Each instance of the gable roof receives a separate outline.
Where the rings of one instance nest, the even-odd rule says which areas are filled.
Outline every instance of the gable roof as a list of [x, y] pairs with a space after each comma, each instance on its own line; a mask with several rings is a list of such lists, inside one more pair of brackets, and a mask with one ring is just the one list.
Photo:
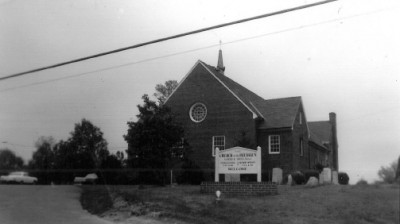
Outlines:
[[263, 129], [278, 128], [292, 128], [301, 103], [301, 97], [291, 97], [287, 98], [282, 98], [266, 100], [258, 103], [257, 106], [259, 108], [265, 119], [260, 125], [259, 128]]
[[223, 74], [216, 68], [205, 63], [201, 61], [199, 62], [219, 81], [236, 97], [256, 116], [253, 118], [259, 117], [263, 117], [259, 110], [254, 106], [254, 103], [259, 101], [263, 101], [264, 99], [246, 88], [236, 82]]
[[220, 72], [217, 68], [209, 65], [199, 60], [182, 80], [177, 87], [167, 99], [165, 102], [169, 99], [185, 80], [192, 72], [196, 66], [201, 65], [230, 92], [253, 114], [253, 118], [259, 118], [263, 121], [260, 124], [259, 128], [265, 129], [274, 128], [291, 128], [294, 122], [301, 103], [301, 97], [295, 97], [285, 98], [266, 100], [241, 85]]
[[326, 148], [325, 144], [323, 143], [330, 143], [331, 139], [331, 134], [332, 127], [329, 121], [316, 121], [314, 122], [308, 122], [309, 127], [310, 131], [310, 140], [319, 145], [325, 148]]

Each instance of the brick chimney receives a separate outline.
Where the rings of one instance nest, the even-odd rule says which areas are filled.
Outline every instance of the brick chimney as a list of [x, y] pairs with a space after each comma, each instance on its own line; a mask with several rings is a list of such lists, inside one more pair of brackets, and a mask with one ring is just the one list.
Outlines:
[[331, 125], [331, 131], [332, 135], [331, 138], [332, 152], [333, 168], [338, 171], [339, 170], [338, 157], [338, 150], [337, 131], [337, 126], [336, 115], [334, 112], [330, 112], [332, 113], [329, 113], [329, 121]]
[[222, 51], [220, 48], [219, 53], [217, 67], [216, 69], [218, 69], [216, 70], [222, 74], [224, 74], [225, 68], [224, 63], [223, 65], [223, 60]]

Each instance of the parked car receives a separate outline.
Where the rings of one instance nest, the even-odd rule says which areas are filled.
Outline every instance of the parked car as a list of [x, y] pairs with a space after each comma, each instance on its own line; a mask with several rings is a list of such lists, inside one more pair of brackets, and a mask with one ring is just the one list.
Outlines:
[[88, 174], [84, 177], [75, 177], [74, 179], [74, 183], [77, 184], [95, 184], [98, 178], [98, 177], [95, 173], [91, 173], [89, 174]]
[[12, 183], [31, 184], [36, 184], [38, 180], [36, 177], [32, 177], [26, 172], [21, 171], [17, 172], [11, 172], [10, 174], [6, 175], [0, 176], [0, 182], [3, 183]]

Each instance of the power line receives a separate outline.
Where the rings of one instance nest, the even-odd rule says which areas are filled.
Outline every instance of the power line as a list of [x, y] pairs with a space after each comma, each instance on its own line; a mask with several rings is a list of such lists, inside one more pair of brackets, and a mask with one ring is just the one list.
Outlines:
[[44, 81], [40, 82], [33, 83], [5, 89], [1, 90], [0, 91], [0, 92], [4, 92], [21, 88], [23, 88], [37, 85], [49, 83], [63, 80], [70, 79], [90, 74], [98, 72], [101, 72], [114, 69], [128, 66], [138, 64], [155, 60], [169, 57], [183, 54], [197, 51], [210, 48], [217, 46], [219, 46], [219, 44], [213, 44], [215, 45], [211, 45], [204, 47], [179, 52], [161, 56], [146, 59], [128, 63], [123, 64], [109, 67], [95, 70], [81, 73], [74, 75]]
[[257, 16], [230, 22], [217, 25], [188, 32], [175, 35], [167, 37], [146, 42], [127, 47], [122, 48], [93, 55], [72, 60], [56, 64], [35, 69], [27, 71], [9, 75], [8, 76], [0, 77], [0, 81], [25, 75], [36, 72], [58, 67], [87, 60], [103, 56], [120, 52], [153, 44], [165, 41], [182, 37], [199, 33], [211, 30], [233, 25], [259, 19], [281, 14], [312, 7], [332, 2], [336, 1], [338, 0], [328, 0], [291, 8], [278, 11]]
[[[156, 57], [150, 58], [109, 67], [95, 70], [72, 75], [54, 79], [18, 86], [0, 90], [0, 92], [4, 92], [22, 88], [44, 84], [63, 80], [75, 78], [93, 73], [105, 71], [137, 64], [165, 58], [184, 54], [198, 51], [215, 47], [221, 44], [214, 44], [207, 46], [174, 53]], [[387, 8], [363, 13], [362, 13], [334, 19], [327, 20], [311, 24], [298, 26], [293, 28], [284, 29], [276, 31], [258, 35], [235, 40], [223, 43], [222, 45], [232, 44], [254, 39], [265, 37], [270, 35], [274, 35], [287, 32], [298, 30], [330, 23], [356, 18], [362, 16], [373, 14], [388, 10]], [[389, 10], [393, 10], [395, 8], [389, 8]]]

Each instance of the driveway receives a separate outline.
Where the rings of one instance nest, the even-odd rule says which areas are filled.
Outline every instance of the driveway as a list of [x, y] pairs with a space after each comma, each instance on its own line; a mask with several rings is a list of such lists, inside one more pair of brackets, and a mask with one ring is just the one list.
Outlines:
[[32, 186], [28, 185], [0, 185], [0, 224], [7, 224], [68, 224], [113, 224], [110, 222], [99, 218], [82, 209], [79, 200], [80, 192], [80, 188], [76, 186], [46, 186], [36, 185]]

